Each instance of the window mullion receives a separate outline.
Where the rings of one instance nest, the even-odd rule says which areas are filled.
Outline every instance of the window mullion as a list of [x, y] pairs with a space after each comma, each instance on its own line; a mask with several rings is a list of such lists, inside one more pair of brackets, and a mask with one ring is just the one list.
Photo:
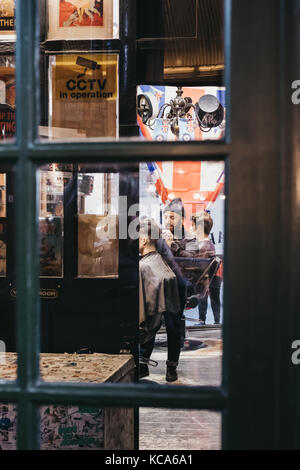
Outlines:
[[33, 0], [19, 1], [17, 3], [17, 28], [16, 67], [17, 95], [16, 99], [17, 111], [17, 143], [19, 150], [16, 168], [16, 245], [17, 311], [17, 340], [18, 362], [18, 381], [21, 389], [18, 404], [18, 447], [24, 449], [33, 449], [38, 447], [38, 432], [37, 411], [33, 406], [26, 392], [38, 376], [38, 343], [39, 333], [38, 296], [36, 225], [36, 217], [35, 208], [36, 202], [35, 179], [35, 168], [28, 158], [28, 149], [35, 125], [34, 110], [34, 100], [35, 96], [33, 76], [35, 51], [33, 46], [34, 42], [36, 11], [37, 2]]

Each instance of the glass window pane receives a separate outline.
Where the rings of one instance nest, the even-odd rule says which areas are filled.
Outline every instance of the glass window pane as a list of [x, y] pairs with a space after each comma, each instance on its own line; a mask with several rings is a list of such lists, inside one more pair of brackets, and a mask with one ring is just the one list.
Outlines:
[[159, 84], [163, 81], [179, 83], [181, 81], [207, 84], [222, 80], [224, 69], [224, 0], [186, 0], [184, 7], [181, 0], [156, 0], [150, 3], [145, 0], [140, 0], [138, 4], [137, 53], [139, 81], [155, 82]]
[[217, 140], [222, 140], [225, 136], [225, 88], [208, 86], [204, 87], [183, 87], [148, 85], [140, 85], [137, 89], [138, 122], [140, 135], [146, 140], [167, 141]]
[[221, 381], [223, 304], [222, 272], [224, 233], [224, 162], [192, 162], [188, 161], [168, 162], [153, 162], [137, 164], [76, 164], [70, 165], [52, 164], [41, 167], [38, 172], [41, 269], [40, 276], [41, 320], [41, 376], [45, 381], [116, 382], [127, 377], [131, 382], [138, 379], [156, 384], [175, 382], [180, 385], [219, 385]]
[[38, 133], [41, 140], [45, 141], [105, 138], [116, 139], [119, 135], [119, 59], [120, 51], [119, 42], [115, 43], [117, 47], [111, 47], [111, 41], [119, 38], [119, 0], [93, 0], [89, 2], [60, 0], [47, 0], [40, 5], [41, 65], [41, 119]]
[[118, 253], [118, 224], [119, 210], [118, 206], [119, 192], [119, 175], [116, 173], [78, 173], [78, 276], [91, 278], [100, 277], [118, 277], [118, 264], [119, 260]]
[[224, 162], [198, 162], [181, 161], [177, 162], [153, 162], [140, 165], [140, 260], [139, 264], [140, 278], [140, 380], [157, 383], [175, 382], [184, 385], [219, 385], [221, 381], [222, 335], [223, 310], [222, 303], [222, 270], [224, 231]]
[[140, 408], [139, 413], [139, 449], [142, 450], [209, 450], [221, 450], [221, 413], [198, 410], [156, 409], [158, 408]]
[[[136, 348], [138, 324], [138, 232], [135, 240], [128, 239], [128, 228], [131, 220], [130, 211], [138, 201], [139, 193], [138, 164], [75, 164], [70, 167], [59, 164], [46, 165], [38, 169], [37, 176], [39, 193], [40, 217], [39, 221], [40, 233], [41, 270], [40, 283], [41, 323], [41, 376], [46, 381], [74, 381], [94, 383], [115, 382], [122, 380], [133, 381], [135, 370], [134, 352]], [[121, 307], [121, 303], [125, 305], [126, 313]]]
[[41, 141], [113, 140], [126, 139], [182, 141], [199, 140], [221, 140], [225, 134], [226, 110], [224, 79], [224, 9], [223, 0], [187, 0], [184, 7], [179, 0], [157, 0], [153, 2], [137, 1], [136, 23], [132, 18], [131, 5], [115, 0], [105, 0], [85, 2], [61, 0], [47, 0], [40, 9], [41, 43], [41, 119], [38, 134]]

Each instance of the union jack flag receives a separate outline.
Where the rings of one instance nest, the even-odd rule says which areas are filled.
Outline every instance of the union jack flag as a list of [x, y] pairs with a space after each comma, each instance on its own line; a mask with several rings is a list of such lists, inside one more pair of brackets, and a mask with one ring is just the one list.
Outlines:
[[200, 205], [207, 209], [214, 203], [224, 187], [224, 183], [225, 175], [223, 162], [154, 162], [148, 163], [148, 169], [151, 175], [156, 188], [157, 193], [160, 197], [163, 204], [172, 199], [180, 197], [185, 204]]

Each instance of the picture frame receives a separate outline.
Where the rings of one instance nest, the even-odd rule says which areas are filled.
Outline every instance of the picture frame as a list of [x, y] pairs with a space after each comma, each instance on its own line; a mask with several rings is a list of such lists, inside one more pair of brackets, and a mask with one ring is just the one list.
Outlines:
[[119, 0], [47, 0], [48, 33], [47, 40], [88, 40], [119, 39]]
[[15, 4], [15, 0], [4, 0], [0, 2], [0, 42], [10, 42], [16, 40], [16, 28], [15, 9], [16, 5]]

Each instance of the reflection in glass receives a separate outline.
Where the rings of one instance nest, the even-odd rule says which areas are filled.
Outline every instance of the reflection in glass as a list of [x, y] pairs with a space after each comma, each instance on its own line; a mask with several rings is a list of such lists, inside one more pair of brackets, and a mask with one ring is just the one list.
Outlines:
[[92, 174], [78, 174], [78, 277], [118, 277], [118, 262], [119, 258], [118, 249], [118, 215], [119, 175], [111, 173], [96, 173]]
[[145, 0], [139, 0], [137, 5], [138, 11], [137, 40], [138, 56], [138, 74], [140, 83], [160, 83], [165, 82], [177, 84], [183, 82], [204, 83], [221, 82], [224, 69], [224, 0], [186, 0], [183, 7], [182, 0], [159, 0], [154, 8], [152, 3]]
[[138, 258], [137, 243], [127, 238], [130, 219], [128, 215], [130, 207], [138, 202], [138, 164], [83, 164], [65, 165], [52, 163], [38, 170], [40, 246], [41, 264], [40, 288], [41, 310], [41, 377], [47, 381], [69, 381], [97, 383], [122, 380], [130, 372], [130, 381], [134, 380], [133, 373], [134, 369], [133, 352], [137, 340], [138, 318]]
[[63, 254], [64, 212], [64, 191], [66, 186], [70, 181], [72, 177], [72, 172], [63, 170], [72, 170], [72, 166], [62, 165], [53, 163], [46, 166], [40, 172], [40, 198], [39, 225], [40, 247], [40, 275], [43, 277], [63, 277]]
[[[89, 380], [101, 381], [98, 376], [104, 363], [101, 354], [113, 354], [122, 360], [127, 356], [127, 365], [114, 368], [112, 358], [107, 368], [113, 367], [113, 375], [125, 370], [133, 356], [137, 364], [140, 358], [139, 378], [162, 384], [173, 382], [182, 385], [219, 385], [221, 378], [223, 308], [222, 303], [222, 273], [224, 222], [224, 162], [154, 162], [139, 164], [83, 164], [70, 166], [58, 164], [45, 165], [40, 171], [40, 215], [41, 271], [42, 275], [40, 292], [42, 311], [42, 353], [57, 353], [56, 378], [49, 363], [41, 377], [46, 381], [82, 381], [86, 371], [90, 370]], [[73, 365], [64, 366], [64, 360]]]
[[117, 0], [48, 0], [40, 3], [41, 73], [41, 116], [39, 136], [42, 141], [66, 140], [71, 141], [92, 139], [97, 140], [137, 139], [182, 141], [223, 139], [225, 134], [226, 110], [224, 83], [224, 0], [186, 0], [183, 9], [181, 0], [138, 1], [136, 7]]
[[[140, 233], [139, 246], [140, 256], [140, 354], [139, 377], [157, 383], [174, 382], [184, 385], [219, 385], [221, 377], [222, 335], [220, 327], [222, 323], [222, 277], [224, 200], [224, 162], [185, 162], [152, 162], [140, 165]], [[203, 364], [207, 365], [204, 373]]]

